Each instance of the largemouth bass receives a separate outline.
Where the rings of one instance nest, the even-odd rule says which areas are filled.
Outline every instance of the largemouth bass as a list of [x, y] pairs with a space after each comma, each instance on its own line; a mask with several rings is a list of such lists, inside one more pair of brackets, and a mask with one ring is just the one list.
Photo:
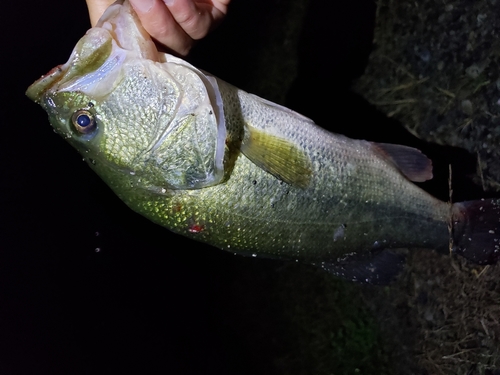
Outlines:
[[174, 56], [159, 52], [128, 3], [124, 1], [113, 4], [77, 44], [66, 64], [57, 67], [28, 87], [27, 95], [47, 111], [52, 127], [81, 153], [90, 166], [130, 208], [177, 233], [238, 254], [295, 260], [314, 264], [345, 278], [375, 283], [384, 283], [393, 277], [403, 258], [392, 249], [412, 247], [451, 250], [477, 263], [495, 263], [500, 255], [500, 200], [484, 200], [451, 204], [438, 200], [411, 182], [432, 179], [431, 161], [418, 150], [406, 146], [372, 143], [329, 133], [298, 113], [238, 89]]

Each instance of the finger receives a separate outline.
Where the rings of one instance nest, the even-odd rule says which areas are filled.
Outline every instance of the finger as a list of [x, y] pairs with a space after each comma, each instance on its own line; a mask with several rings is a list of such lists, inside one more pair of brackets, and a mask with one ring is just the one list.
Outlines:
[[172, 16], [169, 10], [161, 0], [129, 0], [140, 19], [143, 26], [146, 30], [155, 40], [164, 45], [181, 56], [186, 56], [192, 46], [193, 42], [192, 38], [185, 33], [181, 27]]
[[203, 38], [212, 28], [219, 21], [223, 18], [227, 7], [223, 5], [224, 0], [221, 2], [217, 2], [221, 9], [215, 7], [211, 0], [203, 0], [196, 2], [192, 0], [163, 0], [167, 6], [175, 20], [190, 37], [195, 40]]
[[90, 19], [91, 23], [91, 26], [94, 27], [101, 16], [104, 12], [114, 1], [115, 0], [86, 0], [89, 12]]
[[216, 8], [222, 15], [222, 17], [227, 14], [227, 12], [228, 6], [231, 0], [213, 0], [212, 3], [214, 8]]

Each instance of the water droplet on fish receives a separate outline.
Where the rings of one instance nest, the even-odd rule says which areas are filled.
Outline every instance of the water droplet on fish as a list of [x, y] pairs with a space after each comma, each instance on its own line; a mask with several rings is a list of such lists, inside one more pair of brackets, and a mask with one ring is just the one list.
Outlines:
[[257, 255], [258, 254], [254, 253], [253, 252], [252, 257], [257, 257]]
[[164, 188], [162, 188], [161, 190], [161, 194], [162, 192], [163, 194], [166, 193], [166, 189]]
[[130, 175], [134, 176], [135, 174], [135, 172], [133, 171], [128, 172], [130, 173]]
[[345, 224], [341, 224], [338, 228], [335, 229], [333, 236], [333, 241], [335, 242], [340, 239], [343, 238], [345, 239], [345, 232], [346, 226]]
[[100, 233], [96, 231], [95, 234], [96, 237], [100, 235]]
[[98, 253], [101, 251], [101, 248], [95, 248], [95, 252]]

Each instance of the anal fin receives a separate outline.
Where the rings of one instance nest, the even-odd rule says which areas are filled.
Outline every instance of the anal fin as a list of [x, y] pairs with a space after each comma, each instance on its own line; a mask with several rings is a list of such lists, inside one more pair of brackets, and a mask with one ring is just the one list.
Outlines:
[[315, 265], [319, 266], [325, 270], [337, 276], [350, 281], [378, 285], [386, 285], [393, 281], [403, 269], [405, 264], [406, 258], [404, 254], [390, 250], [383, 250], [376, 253], [369, 252], [358, 254], [360, 253], [351, 254], [342, 259], [330, 262], [324, 262]]

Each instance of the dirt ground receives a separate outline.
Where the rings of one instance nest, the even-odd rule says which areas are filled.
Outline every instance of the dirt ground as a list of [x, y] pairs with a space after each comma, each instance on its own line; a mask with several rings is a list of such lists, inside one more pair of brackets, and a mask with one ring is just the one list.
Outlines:
[[[356, 83], [355, 90], [380, 111], [399, 121], [411, 132], [421, 139], [439, 144], [464, 148], [477, 158], [477, 170], [473, 179], [487, 193], [498, 194], [500, 178], [499, 140], [500, 134], [500, 84], [499, 69], [500, 1], [399, 1], [383, 0], [378, 2], [373, 49], [364, 74]], [[458, 259], [422, 251], [413, 254], [408, 271], [398, 286], [391, 290], [397, 300], [409, 307], [408, 312], [415, 324], [417, 363], [427, 374], [495, 374], [500, 372], [500, 266], [477, 267]]]

